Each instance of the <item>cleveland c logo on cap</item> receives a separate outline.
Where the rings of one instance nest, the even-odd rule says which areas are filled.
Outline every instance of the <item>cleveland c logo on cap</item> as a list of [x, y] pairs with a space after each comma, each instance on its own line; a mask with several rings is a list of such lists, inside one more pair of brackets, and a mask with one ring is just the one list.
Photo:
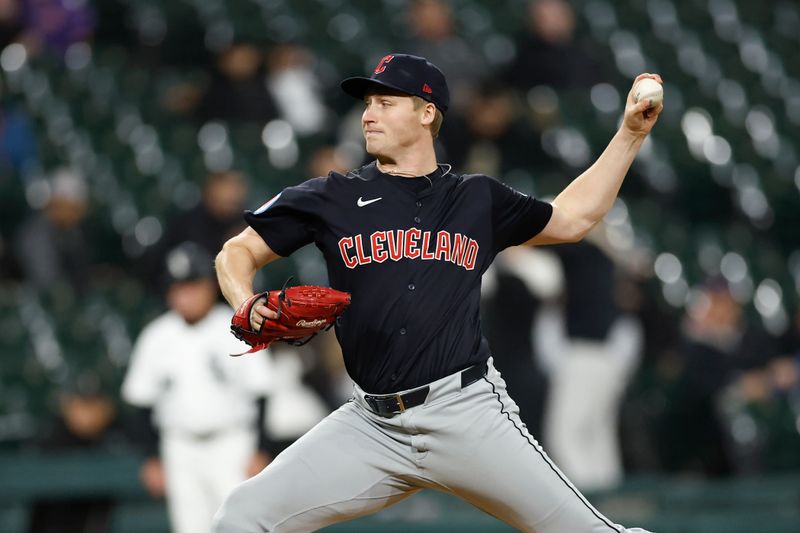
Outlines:
[[382, 73], [385, 69], [386, 68], [385, 64], [391, 61], [394, 57], [393, 55], [385, 55], [380, 61], [373, 72], [376, 74]]

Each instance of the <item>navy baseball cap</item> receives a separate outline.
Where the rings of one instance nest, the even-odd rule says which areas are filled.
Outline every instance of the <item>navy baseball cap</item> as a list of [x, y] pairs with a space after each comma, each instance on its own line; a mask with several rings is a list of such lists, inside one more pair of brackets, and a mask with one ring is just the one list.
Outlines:
[[423, 57], [404, 54], [391, 54], [383, 57], [369, 77], [351, 77], [341, 81], [341, 87], [344, 92], [358, 99], [362, 99], [370, 87], [379, 86], [390, 88], [410, 95], [417, 96], [433, 104], [443, 113], [447, 110], [449, 103], [449, 91], [444, 74], [438, 68]]

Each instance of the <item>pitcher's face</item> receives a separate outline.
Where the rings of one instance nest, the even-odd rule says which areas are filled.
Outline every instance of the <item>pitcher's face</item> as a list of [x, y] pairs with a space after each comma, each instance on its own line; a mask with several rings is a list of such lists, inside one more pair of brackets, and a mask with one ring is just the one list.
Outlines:
[[396, 159], [397, 154], [414, 145], [425, 131], [421, 121], [424, 108], [414, 109], [414, 99], [409, 96], [382, 94], [369, 94], [364, 97], [365, 109], [362, 115], [362, 128], [366, 143], [366, 151], [375, 157], [382, 158]]

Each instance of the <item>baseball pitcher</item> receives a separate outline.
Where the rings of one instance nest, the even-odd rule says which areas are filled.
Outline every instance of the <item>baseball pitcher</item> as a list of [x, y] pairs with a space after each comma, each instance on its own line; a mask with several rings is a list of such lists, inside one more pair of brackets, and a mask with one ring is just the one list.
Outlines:
[[[244, 214], [249, 227], [226, 243], [217, 258], [217, 275], [225, 297], [235, 309], [246, 303], [248, 326], [256, 332], [280, 319], [275, 308], [253, 297], [252, 281], [258, 269], [313, 242], [325, 256], [331, 288], [349, 295], [349, 304], [334, 322], [348, 372], [356, 384], [352, 398], [282, 453], [264, 471], [234, 489], [215, 517], [215, 533], [306, 532], [381, 510], [426, 488], [454, 494], [521, 531], [541, 533], [590, 533], [635, 531], [616, 524], [596, 510], [561, 472], [522, 423], [480, 330], [479, 309], [481, 277], [499, 251], [511, 246], [573, 242], [582, 238], [610, 209], [629, 167], [663, 107], [628, 93], [623, 121], [602, 155], [550, 203], [531, 198], [486, 175], [463, 175], [436, 161], [434, 142], [449, 104], [448, 86], [442, 71], [422, 57], [393, 53], [382, 58], [370, 76], [344, 79], [341, 89], [364, 103], [362, 125], [367, 151], [376, 161], [345, 174], [333, 172], [286, 189], [254, 211]], [[658, 75], [642, 74], [636, 79], [650, 78], [660, 82]]]

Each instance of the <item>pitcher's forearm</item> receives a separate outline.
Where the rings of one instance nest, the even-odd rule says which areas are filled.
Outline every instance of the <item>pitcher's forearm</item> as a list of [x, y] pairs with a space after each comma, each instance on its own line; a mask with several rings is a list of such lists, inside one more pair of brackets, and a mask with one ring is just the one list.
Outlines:
[[614, 136], [596, 162], [568, 185], [556, 198], [553, 203], [590, 226], [600, 221], [611, 208], [630, 167], [640, 149], [646, 136], [632, 134], [621, 127]]
[[252, 228], [248, 227], [239, 234], [233, 237], [226, 242], [216, 258], [216, 265], [218, 281], [223, 294], [230, 305], [236, 309], [248, 298], [254, 294], [253, 287], [253, 282], [256, 272], [268, 263], [280, 258]]
[[215, 263], [218, 282], [223, 295], [230, 305], [235, 309], [243, 302], [253, 294], [253, 280], [258, 268], [254, 258], [246, 248], [228, 242], [218, 254]]

